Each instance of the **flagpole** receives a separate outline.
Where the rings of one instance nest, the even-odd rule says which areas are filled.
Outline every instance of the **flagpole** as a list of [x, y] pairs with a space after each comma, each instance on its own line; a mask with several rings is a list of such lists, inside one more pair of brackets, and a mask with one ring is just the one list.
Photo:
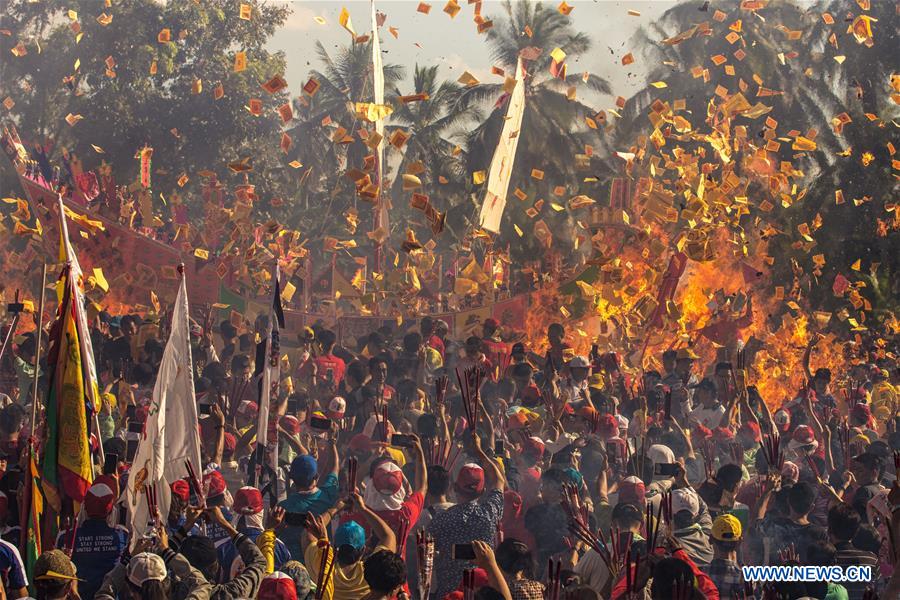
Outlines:
[[[3, 342], [2, 347], [0, 347], [0, 360], [2, 360], [9, 343], [13, 336], [18, 324], [20, 313], [16, 309], [12, 322]], [[16, 290], [14, 304], [19, 304], [19, 290]]]
[[32, 409], [31, 424], [30, 443], [33, 443], [36, 424], [36, 413], [38, 401], [39, 358], [42, 339], [43, 316], [45, 289], [46, 283], [47, 265], [45, 261], [42, 267], [42, 274], [38, 313], [38, 323], [34, 356], [33, 369], [32, 392]]

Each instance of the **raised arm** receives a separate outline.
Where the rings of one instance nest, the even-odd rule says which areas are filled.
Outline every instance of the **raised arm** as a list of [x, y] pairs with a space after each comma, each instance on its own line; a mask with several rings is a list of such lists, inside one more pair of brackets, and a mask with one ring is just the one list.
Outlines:
[[485, 490], [504, 490], [506, 483], [506, 479], [496, 462], [485, 454], [481, 446], [481, 441], [477, 433], [473, 433], [473, 447], [485, 470]]
[[428, 481], [427, 474], [427, 468], [426, 461], [420, 439], [416, 436], [413, 436], [414, 441], [413, 450], [415, 454], [415, 474], [414, 491], [423, 495], [426, 493]]
[[391, 552], [397, 552], [397, 540], [395, 534], [387, 524], [374, 512], [366, 506], [362, 496], [358, 493], [353, 493], [351, 497], [354, 506], [358, 512], [362, 514], [367, 523], [379, 541], [379, 544]]

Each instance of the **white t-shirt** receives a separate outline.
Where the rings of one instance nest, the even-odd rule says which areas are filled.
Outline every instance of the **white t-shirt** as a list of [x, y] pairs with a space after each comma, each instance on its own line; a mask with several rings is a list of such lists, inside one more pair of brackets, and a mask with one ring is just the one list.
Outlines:
[[726, 411], [722, 403], [718, 403], [710, 408], [699, 406], [692, 411], [689, 416], [690, 421], [694, 422], [698, 422], [710, 429], [714, 429], [720, 425]]

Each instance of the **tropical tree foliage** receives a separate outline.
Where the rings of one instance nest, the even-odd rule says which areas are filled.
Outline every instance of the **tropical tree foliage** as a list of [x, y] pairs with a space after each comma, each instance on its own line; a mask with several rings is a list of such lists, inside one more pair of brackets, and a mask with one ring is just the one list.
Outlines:
[[[87, 169], [97, 167], [102, 160], [111, 164], [120, 184], [134, 180], [139, 167], [132, 155], [145, 144], [153, 148], [154, 190], [163, 193], [196, 191], [199, 170], [213, 170], [228, 182], [226, 163], [250, 158], [258, 191], [272, 191], [283, 163], [278, 152], [280, 129], [273, 110], [288, 99], [283, 90], [271, 95], [259, 86], [285, 70], [284, 56], [265, 49], [269, 37], [283, 24], [290, 10], [283, 5], [250, 1], [252, 19], [240, 19], [238, 4], [229, 0], [160, 3], [152, 0], [125, 0], [105, 9], [103, 3], [84, 0], [34, 2], [15, 0], [6, 3], [0, 22], [10, 35], [0, 36], [0, 96], [16, 103], [8, 115], [30, 141], [52, 141], [57, 156], [63, 147], [77, 155]], [[258, 117], [246, 109], [251, 98], [260, 99], [264, 108]], [[246, 69], [234, 72], [235, 52], [245, 51]], [[183, 174], [190, 178], [184, 190], [175, 184]], [[216, 88], [221, 84], [222, 95], [217, 99]]]

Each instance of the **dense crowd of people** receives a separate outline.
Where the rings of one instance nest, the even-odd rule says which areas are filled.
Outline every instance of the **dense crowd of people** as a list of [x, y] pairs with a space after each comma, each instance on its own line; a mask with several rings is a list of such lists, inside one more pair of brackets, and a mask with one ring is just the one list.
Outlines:
[[[151, 318], [101, 313], [90, 330], [103, 395], [92, 444], [106, 455], [74, 520], [62, 524], [53, 550], [44, 550], [28, 578], [20, 553], [22, 522], [18, 506], [31, 427], [35, 335], [18, 336], [4, 365], [11, 373], [0, 413], [0, 447], [2, 451], [0, 573], [6, 596], [47, 598], [230, 598], [351, 600], [400, 598], [533, 600], [540, 599], [846, 599], [900, 598], [900, 575], [892, 541], [900, 534], [900, 491], [895, 472], [900, 441], [896, 418], [899, 372], [894, 347], [863, 350], [852, 372], [838, 374], [819, 367], [793, 398], [762, 398], [755, 387], [741, 351], [704, 365], [689, 346], [664, 352], [661, 371], [626, 369], [615, 353], [574, 354], [562, 324], [551, 324], [541, 353], [505, 339], [497, 321], [485, 320], [480, 336], [453, 340], [445, 323], [425, 317], [404, 333], [383, 326], [347, 348], [324, 326], [282, 333], [281, 393], [272, 400], [271, 419], [278, 437], [278, 467], [264, 483], [253, 475], [259, 393], [254, 347], [268, 325], [261, 317], [250, 331], [240, 331], [228, 320], [209, 330], [192, 322], [191, 334], [202, 456], [201, 491], [186, 480], [170, 481], [171, 504], [152, 534], [131, 540], [123, 495], [165, 344], [165, 326]], [[752, 582], [744, 579], [741, 565], [870, 566], [871, 581]], [[38, 373], [39, 406], [47, 385], [43, 358]]]

